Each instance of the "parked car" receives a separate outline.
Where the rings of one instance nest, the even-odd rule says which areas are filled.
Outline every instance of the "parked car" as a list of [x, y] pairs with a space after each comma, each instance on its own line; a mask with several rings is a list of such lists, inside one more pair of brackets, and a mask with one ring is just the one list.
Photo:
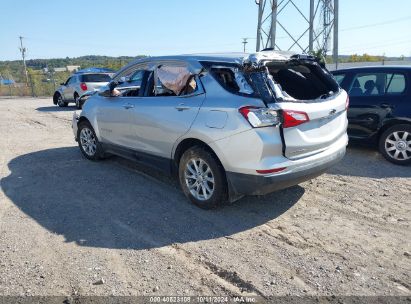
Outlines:
[[340, 88], [330, 73], [323, 69], [312, 57], [269, 51], [246, 55], [242, 54], [188, 55], [146, 58], [135, 61], [118, 72], [108, 86], [88, 98], [81, 112], [75, 112], [72, 124], [75, 137], [84, 156], [91, 160], [98, 160], [109, 154], [116, 154], [154, 167], [177, 176], [184, 193], [194, 204], [205, 209], [214, 207], [228, 199], [232, 202], [245, 195], [261, 195], [298, 184], [319, 175], [343, 158], [348, 140], [346, 132], [347, 124], [346, 112], [348, 97], [345, 91]]
[[339, 84], [349, 93], [350, 99], [350, 107], [348, 111], [348, 119], [349, 121], [348, 132], [350, 139], [357, 140], [372, 146], [377, 146], [382, 155], [388, 160], [396, 164], [403, 165], [407, 165], [411, 163], [411, 66], [375, 66], [373, 67], [362, 67], [338, 70], [332, 72]]
[[99, 89], [101, 87], [108, 84], [111, 79], [111, 76], [114, 75], [114, 71], [109, 69], [101, 68], [88, 68], [90, 69], [81, 70], [70, 76], [65, 83], [61, 83], [61, 85], [56, 91], [53, 96], [53, 103], [61, 107], [65, 107], [72, 102], [76, 104], [76, 107], [80, 109], [82, 105], [79, 99], [81, 96]]

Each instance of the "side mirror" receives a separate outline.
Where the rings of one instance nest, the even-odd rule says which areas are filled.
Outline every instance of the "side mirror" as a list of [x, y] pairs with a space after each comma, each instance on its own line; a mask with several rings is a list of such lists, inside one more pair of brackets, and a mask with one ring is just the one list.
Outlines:
[[119, 80], [119, 84], [120, 83], [130, 82], [131, 78], [128, 76], [123, 77], [125, 76], [121, 77]]
[[108, 84], [100, 89], [100, 93], [99, 94], [100, 96], [109, 97], [113, 97], [112, 94], [113, 91], [118, 84], [118, 83], [113, 81]]

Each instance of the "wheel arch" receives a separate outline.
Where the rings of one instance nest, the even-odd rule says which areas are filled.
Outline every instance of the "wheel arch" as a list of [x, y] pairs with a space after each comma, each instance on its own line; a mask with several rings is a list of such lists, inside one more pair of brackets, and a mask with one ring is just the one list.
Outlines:
[[91, 121], [90, 123], [89, 119], [84, 116], [82, 116], [78, 119], [77, 124], [77, 138], [79, 134], [78, 135], [79, 129], [79, 125], [84, 122], [86, 122], [90, 124], [92, 127]]
[[208, 144], [201, 140], [196, 138], [186, 138], [181, 141], [177, 145], [172, 158], [177, 168], [178, 168], [179, 163], [182, 156], [185, 151], [192, 147], [197, 146], [203, 147], [204, 149], [213, 154], [213, 155], [220, 164], [224, 167], [221, 162], [221, 161], [216, 153]]
[[87, 122], [91, 124], [91, 123], [85, 116], [81, 116], [78, 121], [77, 125], [78, 125], [83, 122]]
[[411, 126], [411, 119], [403, 118], [396, 118], [394, 119], [389, 120], [385, 122], [384, 122], [383, 126], [380, 128], [377, 134], [377, 141], [379, 141], [383, 133], [390, 128], [396, 125], [404, 124], [409, 125]]
[[195, 146], [200, 146], [213, 155], [218, 163], [220, 164], [223, 169], [224, 173], [224, 177], [227, 184], [228, 195], [228, 199], [231, 203], [241, 198], [243, 195], [236, 192], [227, 176], [225, 167], [219, 156], [211, 146], [205, 142], [199, 139], [195, 138], [186, 138], [179, 142], [174, 152], [172, 159], [172, 165], [171, 171], [174, 176], [178, 176], [178, 169], [180, 160], [184, 152], [188, 149]]

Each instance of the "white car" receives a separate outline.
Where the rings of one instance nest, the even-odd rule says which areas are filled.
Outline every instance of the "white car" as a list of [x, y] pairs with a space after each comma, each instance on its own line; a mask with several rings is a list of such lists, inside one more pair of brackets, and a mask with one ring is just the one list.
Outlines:
[[76, 103], [76, 107], [80, 109], [81, 107], [79, 98], [88, 92], [96, 91], [109, 83], [114, 72], [108, 69], [87, 69], [78, 72], [69, 77], [65, 83], [61, 83], [61, 85], [56, 91], [53, 96], [53, 103], [61, 107], [66, 107], [70, 103]]

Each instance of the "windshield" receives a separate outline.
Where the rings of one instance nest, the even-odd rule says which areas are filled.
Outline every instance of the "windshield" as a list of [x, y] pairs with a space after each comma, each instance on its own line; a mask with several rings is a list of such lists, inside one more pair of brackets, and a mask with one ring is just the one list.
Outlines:
[[81, 76], [82, 78], [82, 82], [108, 82], [112, 79], [111, 78], [109, 75], [105, 74], [86, 74]]

